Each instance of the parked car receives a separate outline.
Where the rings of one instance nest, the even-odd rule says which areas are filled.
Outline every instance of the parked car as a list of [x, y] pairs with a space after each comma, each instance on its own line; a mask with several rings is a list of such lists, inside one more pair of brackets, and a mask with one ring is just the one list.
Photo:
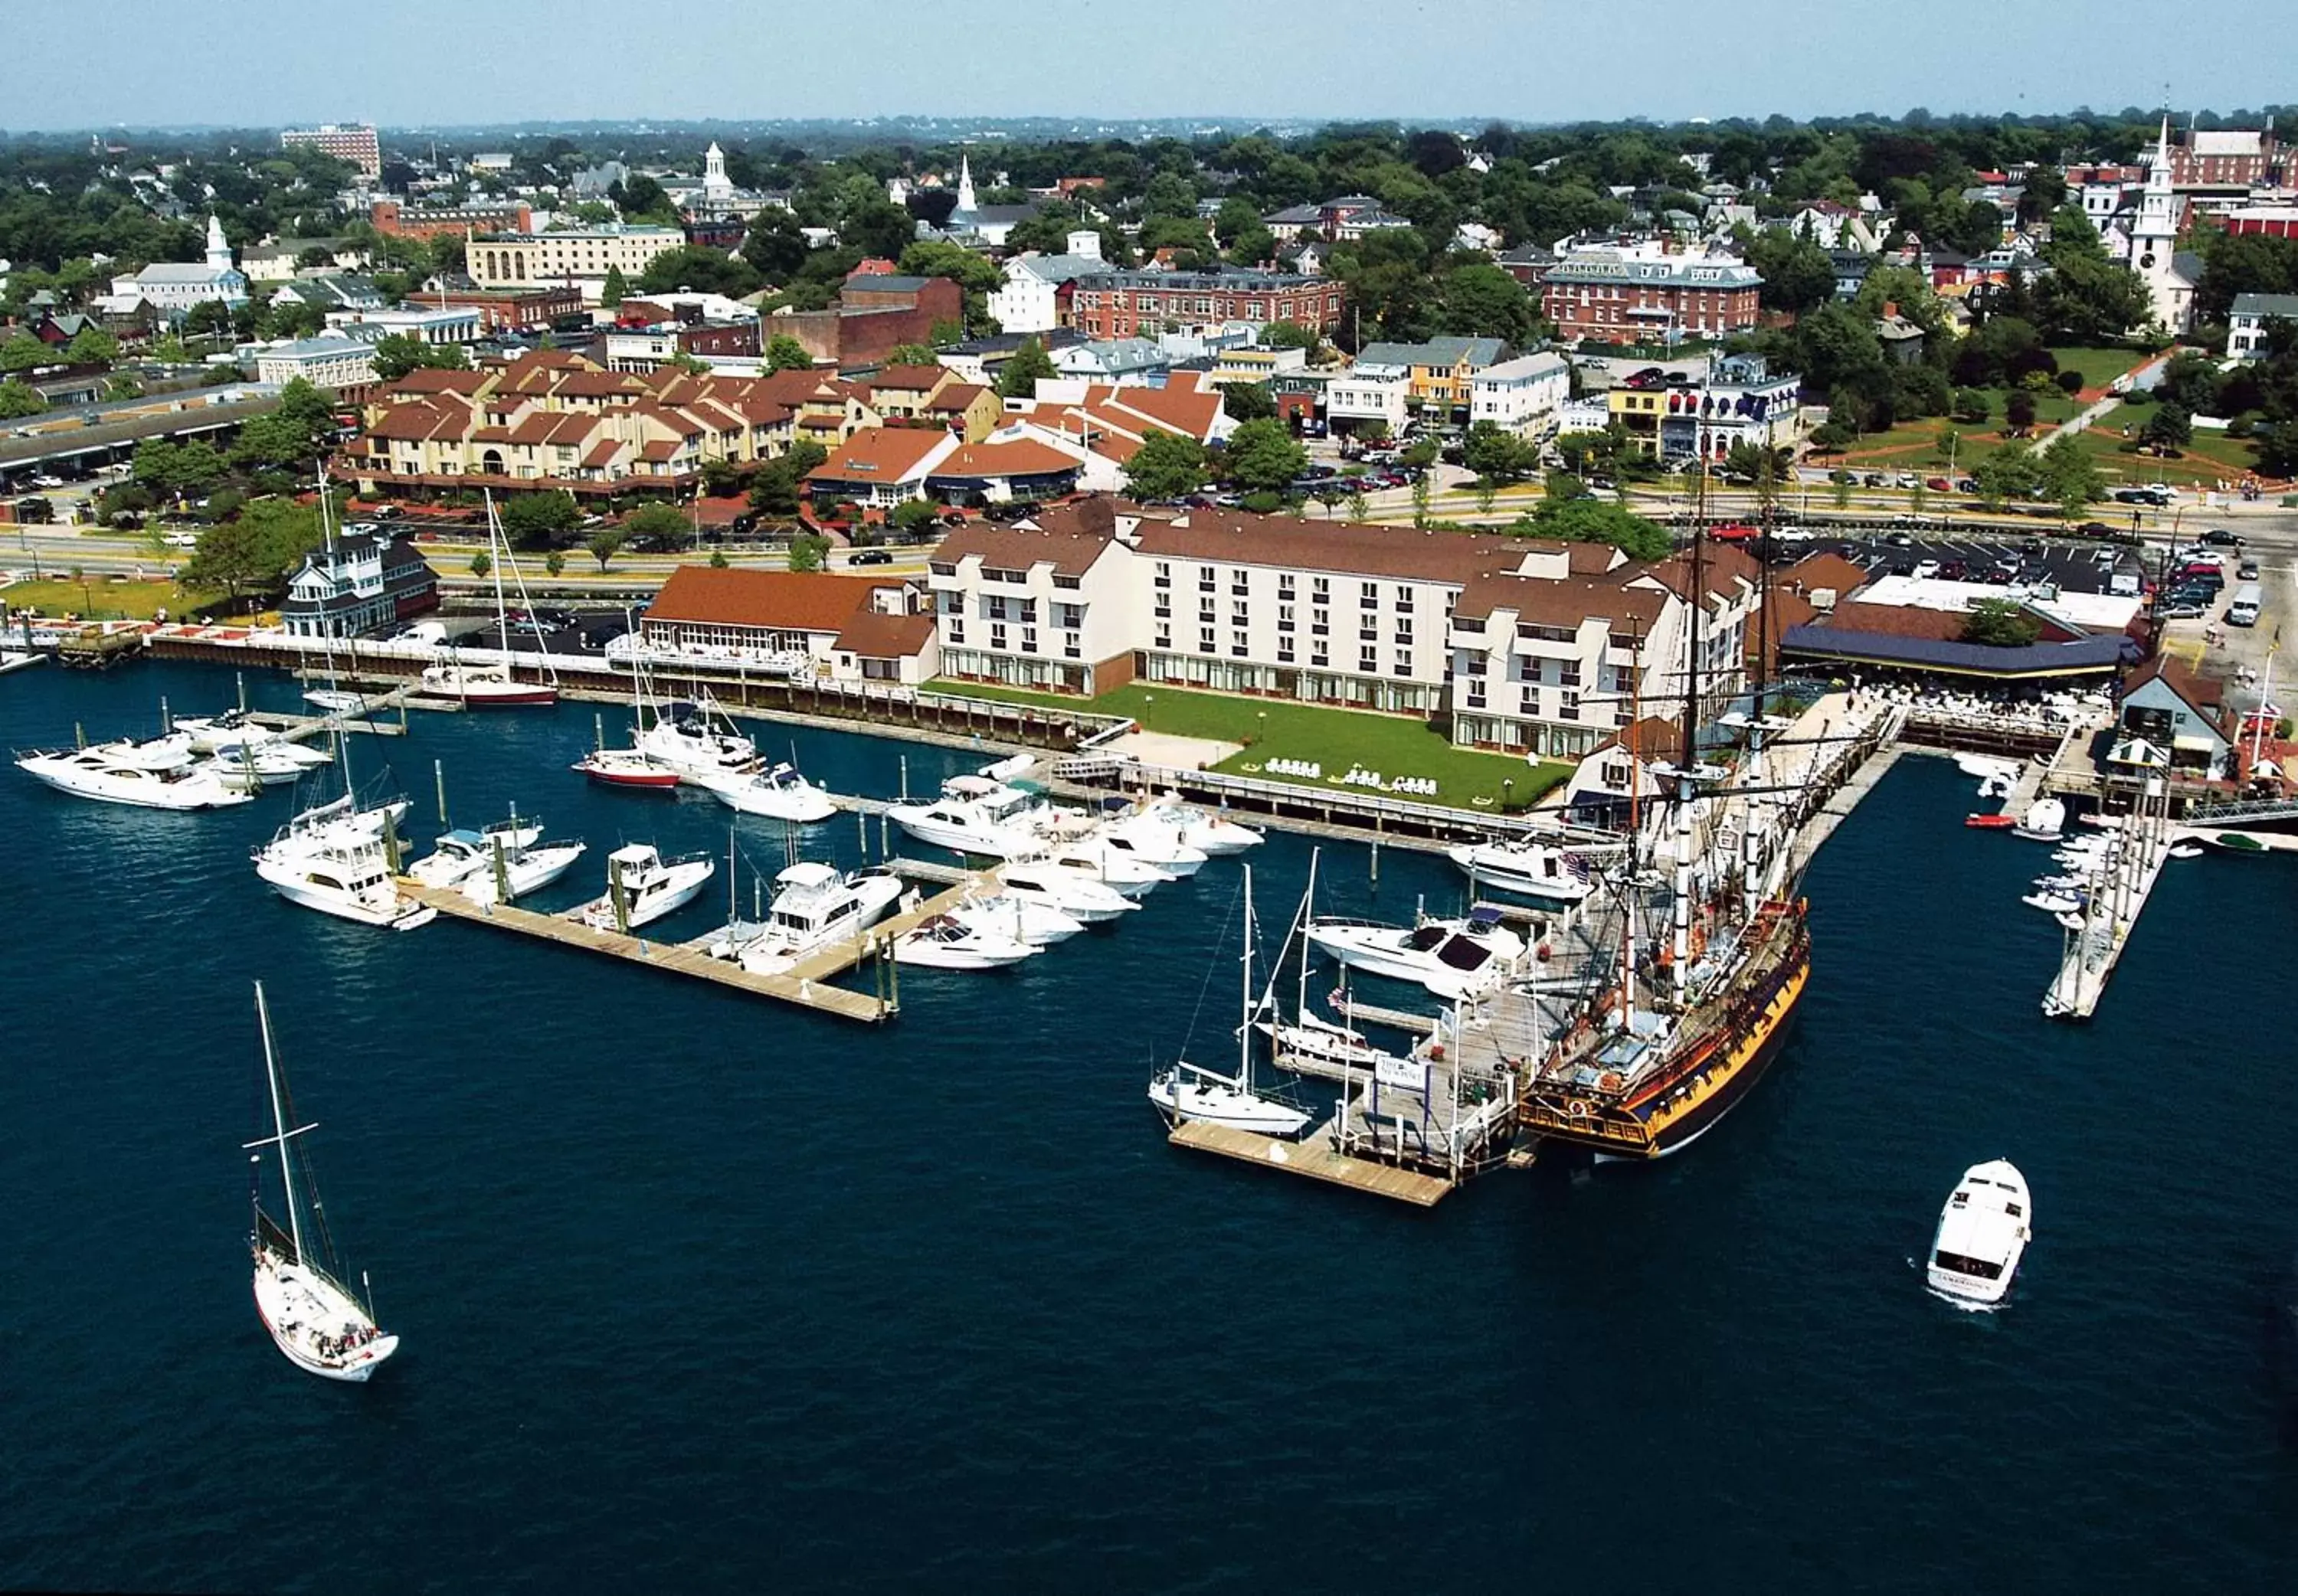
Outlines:
[[200, 534], [187, 530], [178, 530], [163, 533], [163, 542], [170, 547], [184, 548], [194, 548], [198, 542]]
[[2154, 612], [2155, 617], [2160, 620], [2172, 620], [2199, 618], [2208, 613], [2203, 605], [2190, 602], [2169, 602], [2158, 605]]
[[1889, 545], [1899, 548], [1912, 547], [1914, 541], [1910, 533], [1903, 532], [1894, 532], [1888, 534], [1883, 541]]
[[1951, 558], [1938, 563], [1935, 575], [1941, 580], [1951, 581], [1963, 581], [1966, 576], [1967, 567], [1964, 562], [1958, 558]]
[[2243, 546], [2243, 539], [2237, 534], [2228, 529], [2219, 528], [2207, 531], [2203, 535], [2203, 542], [2211, 546], [2239, 549]]
[[2260, 577], [2260, 566], [2257, 558], [2245, 557], [2240, 563], [2237, 569], [2237, 579], [2243, 581], [2254, 581]]
[[1934, 578], [1940, 575], [1941, 563], [1935, 559], [1926, 558], [1917, 562], [1914, 568], [1913, 575], [1920, 579]]
[[1965, 476], [1955, 479], [1953, 491], [1963, 493], [1976, 493], [1979, 490], [1979, 486], [1974, 478]]
[[1952, 490], [1953, 485], [1948, 478], [1942, 476], [1934, 476], [1927, 479], [1925, 486], [1932, 491], [1947, 492]]
[[890, 565], [893, 557], [890, 551], [882, 548], [869, 548], [853, 550], [847, 561], [849, 566], [873, 566]]

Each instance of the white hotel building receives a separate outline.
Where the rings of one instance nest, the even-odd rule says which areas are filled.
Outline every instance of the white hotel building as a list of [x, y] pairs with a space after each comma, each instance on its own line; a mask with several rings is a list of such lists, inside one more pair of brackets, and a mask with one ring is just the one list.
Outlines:
[[[1456, 742], [1572, 758], [1624, 725], [1639, 696], [1650, 712], [1685, 679], [1684, 562], [1634, 566], [1611, 548], [1206, 510], [1153, 515], [1095, 497], [1010, 526], [978, 523], [951, 535], [929, 567], [944, 675], [1089, 697], [1137, 681], [1423, 715], [1450, 715]], [[1711, 558], [1707, 651], [1721, 687], [1735, 681], [1753, 586], [1746, 557], [1724, 550]]]

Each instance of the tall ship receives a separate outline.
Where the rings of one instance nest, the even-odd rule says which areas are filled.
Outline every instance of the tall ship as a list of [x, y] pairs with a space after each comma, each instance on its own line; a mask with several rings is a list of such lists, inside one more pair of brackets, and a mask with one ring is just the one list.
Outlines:
[[1689, 550], [1691, 675], [1673, 760], [1649, 766], [1657, 790], [1648, 803], [1641, 789], [1646, 753], [1631, 740], [1630, 847], [1566, 935], [1577, 945], [1577, 976], [1543, 984], [1545, 1048], [1519, 1066], [1518, 1126], [1556, 1142], [1591, 1148], [1599, 1160], [1657, 1160], [1690, 1146], [1749, 1093], [1778, 1052], [1808, 980], [1812, 949], [1792, 840], [1802, 787], [1775, 784], [1765, 742], [1788, 724], [1769, 714], [1773, 695], [1765, 682], [1767, 584], [1759, 573], [1757, 660], [1749, 709], [1721, 718], [1746, 736], [1736, 772], [1709, 759], [1699, 746], [1705, 538], [1696, 530]]

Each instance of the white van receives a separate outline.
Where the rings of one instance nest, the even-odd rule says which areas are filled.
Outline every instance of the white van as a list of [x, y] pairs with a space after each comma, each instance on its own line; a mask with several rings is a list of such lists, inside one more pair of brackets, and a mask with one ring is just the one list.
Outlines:
[[2236, 588], [2225, 616], [2228, 624], [2245, 627], [2254, 626], [2259, 619], [2262, 596], [2260, 583], [2253, 582], [2244, 583]]

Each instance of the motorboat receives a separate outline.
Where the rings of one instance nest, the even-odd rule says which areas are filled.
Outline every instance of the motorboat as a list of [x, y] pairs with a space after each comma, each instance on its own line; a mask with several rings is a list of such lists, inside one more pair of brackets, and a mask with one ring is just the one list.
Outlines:
[[424, 885], [442, 888], [456, 886], [475, 872], [492, 865], [499, 844], [506, 855], [519, 852], [537, 842], [543, 832], [541, 823], [511, 819], [475, 831], [465, 828], [450, 831], [434, 839], [434, 852], [408, 866], [405, 874]]
[[16, 765], [55, 790], [90, 800], [131, 806], [182, 811], [219, 808], [251, 802], [253, 796], [244, 781], [236, 783], [220, 777], [213, 766], [158, 768], [119, 760], [110, 750], [111, 744], [86, 748], [32, 753], [17, 757]]
[[1137, 814], [1142, 820], [1172, 829], [1185, 845], [1211, 857], [1231, 856], [1261, 845], [1265, 839], [1262, 831], [1227, 819], [1219, 813], [1188, 803], [1170, 792], [1144, 806]]
[[1046, 947], [1064, 941], [1084, 930], [1085, 921], [1046, 902], [1031, 899], [1009, 889], [985, 894], [970, 894], [948, 913], [965, 924], [996, 928], [1032, 947]]
[[623, 846], [608, 855], [608, 892], [574, 912], [581, 922], [596, 930], [630, 931], [665, 917], [691, 902], [715, 875], [715, 861], [704, 854], [665, 860], [651, 844], [634, 843]]
[[200, 757], [190, 733], [178, 730], [151, 739], [126, 738], [89, 745], [87, 750], [99, 754], [113, 765], [160, 772], [179, 772], [190, 768]]
[[459, 887], [465, 897], [482, 906], [516, 899], [551, 884], [566, 875], [588, 849], [580, 839], [552, 843], [535, 839], [504, 846], [499, 857], [491, 843], [479, 868], [462, 878]]
[[698, 780], [748, 773], [757, 770], [760, 759], [754, 741], [738, 731], [712, 700], [705, 698], [697, 702], [678, 702], [665, 707], [650, 725], [635, 738], [635, 750], [685, 778]]
[[1093, 834], [1093, 839], [1119, 856], [1130, 856], [1173, 879], [1193, 877], [1209, 859], [1207, 855], [1184, 840], [1179, 829], [1141, 814], [1118, 814], [1104, 821]]
[[2055, 843], [2060, 841], [2064, 832], [2066, 808], [2062, 800], [2054, 797], [2046, 796], [2037, 798], [2028, 806], [2013, 830], [2014, 835], [2027, 839]]
[[1247, 864], [1242, 891], [1244, 907], [1242, 1011], [1236, 1033], [1239, 1049], [1237, 1072], [1232, 1077], [1182, 1059], [1153, 1075], [1145, 1095], [1169, 1125], [1177, 1127], [1185, 1122], [1207, 1123], [1280, 1139], [1297, 1138], [1310, 1126], [1311, 1115], [1288, 1104], [1266, 1097], [1253, 1090], [1252, 1079], [1254, 996], [1252, 980], [1254, 919], [1251, 901], [1251, 866]]
[[1995, 830], [2010, 830], [2018, 824], [2017, 817], [2002, 813], [1971, 813], [1966, 815], [1965, 825], [1971, 828]]
[[600, 749], [593, 751], [570, 767], [600, 785], [666, 792], [674, 791], [682, 783], [680, 772], [659, 764], [649, 756], [636, 749]]
[[1497, 839], [1479, 843], [1457, 845], [1445, 850], [1449, 858], [1468, 875], [1475, 889], [1491, 889], [1563, 906], [1581, 902], [1591, 893], [1593, 872], [1583, 858], [1565, 848], [1525, 839]]
[[897, 962], [918, 966], [961, 971], [980, 971], [1010, 966], [1037, 955], [1041, 949], [988, 923], [973, 923], [951, 913], [930, 916], [894, 940], [894, 955]]
[[45, 663], [46, 657], [45, 653], [29, 649], [0, 649], [0, 676]]
[[245, 710], [233, 709], [213, 717], [176, 718], [173, 730], [186, 736], [194, 753], [235, 758], [243, 748], [273, 749], [285, 760], [309, 770], [331, 763], [331, 757], [323, 750], [309, 748], [289, 740], [281, 733], [258, 724]]
[[331, 763], [325, 752], [281, 740], [244, 742], [220, 749], [206, 763], [224, 779], [245, 785], [251, 781], [260, 786], [292, 785], [313, 770]]
[[767, 974], [783, 973], [807, 954], [842, 940], [855, 938], [885, 916], [901, 897], [904, 889], [900, 879], [885, 870], [871, 869], [847, 873], [822, 862], [803, 861], [787, 866], [775, 876], [776, 889], [765, 924], [751, 937], [721, 955], [719, 944], [709, 950], [722, 956], [735, 955], [747, 972]]
[[333, 715], [366, 715], [376, 707], [375, 697], [357, 691], [335, 688], [307, 689], [302, 696], [305, 701]]
[[1498, 909], [1478, 905], [1466, 919], [1426, 919], [1408, 928], [1323, 917], [1311, 922], [1307, 934], [1310, 942], [1348, 967], [1421, 985], [1433, 995], [1449, 1001], [1486, 995], [1519, 967], [1527, 951], [1524, 939], [1502, 923]]
[[1931, 1291], [1958, 1302], [1988, 1305], [1999, 1302], [2010, 1289], [2031, 1233], [2031, 1206], [2027, 1184], [2020, 1171], [2007, 1161], [1996, 1160], [1971, 1167], [1954, 1189], [1942, 1211], [1927, 1266], [1927, 1280]]
[[1023, 904], [1056, 911], [1087, 925], [1113, 920], [1143, 906], [1103, 882], [1097, 876], [1060, 867], [1042, 859], [1007, 864], [997, 872], [1002, 895], [1013, 897]]
[[1180, 879], [1177, 873], [1103, 836], [1091, 835], [1060, 843], [1046, 849], [1042, 857], [1051, 864], [1096, 879], [1127, 897], [1141, 897], [1157, 886]]
[[255, 988], [272, 1132], [244, 1145], [262, 1162], [261, 1148], [277, 1151], [287, 1223], [285, 1229], [264, 1211], [260, 1186], [254, 1195], [252, 1235], [252, 1290], [259, 1315], [278, 1350], [296, 1367], [322, 1378], [363, 1384], [398, 1349], [400, 1337], [379, 1329], [368, 1303], [337, 1277], [347, 1272], [331, 1255], [331, 1232], [325, 1224], [315, 1225], [316, 1238], [307, 1234], [302, 1220], [307, 1206], [316, 1220], [321, 1212], [307, 1161], [289, 1156], [288, 1142], [316, 1128], [308, 1124], [292, 1127], [284, 1074], [274, 1045], [263, 987]]
[[388, 831], [403, 823], [409, 810], [409, 802], [402, 797], [362, 807], [348, 794], [296, 813], [282, 831], [282, 835], [312, 832], [323, 830], [343, 831], [359, 839], [380, 841]]
[[393, 878], [387, 839], [360, 829], [356, 813], [336, 822], [300, 828], [292, 823], [252, 855], [257, 874], [289, 903], [362, 924], [408, 931], [435, 919], [436, 908], [401, 897]]
[[2054, 915], [2079, 913], [2087, 898], [2085, 894], [2044, 889], [2024, 896], [2021, 900], [2023, 905]]
[[1035, 854], [1060, 837], [1079, 834], [1090, 824], [1082, 812], [1049, 806], [1042, 789], [1031, 781], [1007, 781], [985, 773], [952, 777], [944, 781], [940, 796], [928, 803], [892, 805], [886, 814], [917, 841], [972, 856], [1007, 859]]
[[469, 709], [503, 708], [552, 706], [558, 701], [558, 689], [550, 682], [522, 682], [516, 677], [507, 663], [472, 665], [456, 658], [426, 666], [419, 678], [425, 694], [458, 700]]
[[767, 770], [703, 775], [690, 780], [739, 813], [764, 816], [795, 824], [816, 823], [829, 819], [838, 812], [836, 803], [825, 790], [807, 780], [789, 763], [780, 763]]

